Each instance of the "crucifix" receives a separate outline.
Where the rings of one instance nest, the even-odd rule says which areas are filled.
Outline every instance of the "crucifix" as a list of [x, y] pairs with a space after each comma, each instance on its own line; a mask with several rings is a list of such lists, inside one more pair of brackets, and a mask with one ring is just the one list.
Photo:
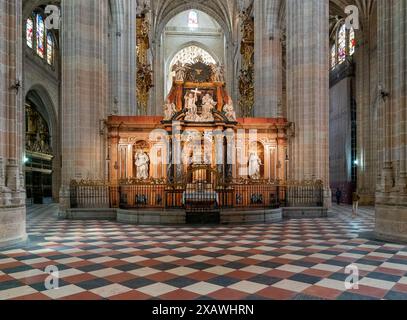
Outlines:
[[191, 92], [195, 94], [195, 99], [196, 99], [198, 94], [202, 94], [202, 92], [198, 90], [198, 88], [196, 88], [196, 89], [191, 91]]

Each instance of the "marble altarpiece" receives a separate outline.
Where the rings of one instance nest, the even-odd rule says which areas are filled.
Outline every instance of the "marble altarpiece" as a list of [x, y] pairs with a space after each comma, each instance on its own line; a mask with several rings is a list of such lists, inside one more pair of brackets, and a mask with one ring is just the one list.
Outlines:
[[111, 183], [127, 180], [159, 180], [171, 183], [184, 180], [193, 166], [204, 166], [212, 170], [216, 170], [225, 181], [239, 180], [256, 181], [272, 181], [285, 180], [286, 169], [287, 135], [289, 125], [285, 119], [257, 118], [237, 118], [233, 102], [226, 89], [223, 73], [223, 65], [206, 64], [198, 57], [194, 63], [185, 65], [178, 63], [174, 66], [175, 75], [172, 88], [164, 103], [162, 117], [146, 116], [136, 116], [132, 117], [112, 116], [108, 119], [109, 137], [109, 179]]

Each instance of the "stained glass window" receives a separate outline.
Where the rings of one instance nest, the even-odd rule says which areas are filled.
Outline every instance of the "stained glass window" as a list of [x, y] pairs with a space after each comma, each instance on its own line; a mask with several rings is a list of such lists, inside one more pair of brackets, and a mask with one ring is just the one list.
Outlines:
[[334, 44], [331, 49], [331, 68], [334, 68], [335, 67], [337, 63], [336, 62], [337, 55], [336, 44]]
[[343, 24], [339, 31], [338, 38], [338, 63], [341, 63], [345, 61], [346, 57], [346, 53], [347, 47], [346, 43], [347, 38], [346, 35], [346, 28], [345, 24]]
[[178, 52], [171, 62], [171, 67], [176, 63], [179, 61], [184, 65], [189, 63], [192, 64], [196, 58], [201, 57], [204, 63], [210, 64], [212, 63], [216, 64], [216, 61], [208, 52], [201, 48], [193, 45], [185, 48]]
[[199, 27], [198, 20], [198, 13], [195, 11], [190, 11], [188, 17], [188, 27], [191, 28], [197, 28]]
[[349, 31], [349, 55], [353, 55], [355, 53], [356, 43], [355, 32], [353, 28], [352, 27]]
[[334, 44], [331, 48], [330, 58], [331, 62], [331, 68], [333, 68], [337, 65], [342, 63], [346, 61], [346, 58], [352, 56], [355, 52], [357, 43], [355, 31], [353, 28], [347, 29], [344, 23], [340, 27], [339, 32], [336, 33], [336, 37], [333, 40]]
[[48, 33], [47, 38], [47, 63], [51, 65], [53, 64], [54, 46], [53, 38], [52, 37], [51, 33]]
[[26, 42], [28, 47], [33, 48], [33, 39], [34, 27], [34, 23], [32, 18], [28, 18], [26, 24]]
[[45, 50], [44, 39], [45, 41], [45, 26], [43, 17], [41, 15], [37, 14], [36, 19], [37, 23], [36, 27], [37, 27], [36, 33], [37, 47], [37, 54], [42, 58], [44, 58]]

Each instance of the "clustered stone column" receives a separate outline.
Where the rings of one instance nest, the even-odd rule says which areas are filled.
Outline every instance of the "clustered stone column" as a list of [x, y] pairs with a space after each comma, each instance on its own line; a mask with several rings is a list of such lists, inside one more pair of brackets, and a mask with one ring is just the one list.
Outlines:
[[25, 198], [23, 167], [23, 114], [23, 91], [21, 87], [22, 69], [22, 2], [15, 0], [0, 0], [0, 116], [0, 247], [11, 245], [26, 239], [26, 221]]
[[62, 139], [62, 185], [60, 195], [60, 203], [62, 211], [69, 206], [69, 185], [72, 180], [88, 179], [97, 180], [105, 179], [106, 169], [106, 147], [102, 120], [106, 117], [108, 106], [107, 100], [108, 80], [107, 52], [108, 48], [108, 0], [83, 0], [79, 1], [65, 0], [62, 4], [62, 26], [61, 33], [62, 55], [62, 94], [61, 125], [63, 132]]
[[283, 116], [282, 105], [282, 81], [283, 77], [282, 60], [282, 49], [279, 20], [279, 12], [281, 4], [281, 0], [260, 0], [254, 2], [255, 40], [255, 51], [254, 55], [255, 59], [255, 105], [254, 112], [256, 117], [272, 117], [274, 118]]
[[286, 0], [287, 32], [287, 89], [288, 121], [295, 123], [295, 136], [291, 138], [289, 150], [290, 163], [289, 178], [297, 181], [310, 180], [322, 180], [326, 189], [325, 195], [326, 206], [330, 206], [329, 175], [329, 108], [328, 104], [329, 98], [329, 37], [329, 2], [318, 0]]
[[386, 239], [407, 240], [407, 103], [407, 60], [406, 56], [407, 48], [407, 2], [403, 0], [378, 0], [378, 42], [379, 72], [378, 79], [384, 93], [389, 93], [380, 103], [378, 119], [379, 155], [383, 160], [383, 164], [379, 174], [376, 198], [376, 226], [375, 231], [378, 237]]
[[137, 61], [136, 42], [137, 32], [136, 23], [137, 1], [131, 0], [112, 0], [113, 29], [111, 31], [112, 50], [111, 65], [112, 79], [112, 113], [122, 115], [135, 115], [137, 111], [136, 96], [136, 59]]
[[374, 26], [371, 17], [370, 12], [364, 12], [360, 10], [361, 29], [355, 30], [358, 47], [355, 53], [354, 57], [357, 67], [355, 71], [356, 87], [357, 132], [357, 143], [358, 155], [357, 153], [358, 166], [357, 170], [358, 192], [361, 198], [360, 204], [367, 205], [373, 205], [375, 196], [376, 178], [378, 165], [377, 148], [377, 129], [375, 121], [378, 103], [376, 61], [377, 61], [377, 50], [372, 49], [377, 40]]

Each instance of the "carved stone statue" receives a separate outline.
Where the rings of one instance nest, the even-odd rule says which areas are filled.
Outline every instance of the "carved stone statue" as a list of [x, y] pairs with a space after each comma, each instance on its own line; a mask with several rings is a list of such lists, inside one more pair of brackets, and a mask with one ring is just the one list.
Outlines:
[[237, 120], [236, 113], [234, 109], [233, 102], [231, 98], [232, 97], [228, 97], [227, 103], [224, 105], [223, 110], [227, 119], [230, 121], [235, 121]]
[[202, 111], [201, 120], [204, 121], [214, 121], [213, 113], [212, 112], [217, 103], [213, 100], [213, 97], [209, 94], [207, 94], [203, 97], [202, 102]]
[[189, 93], [184, 97], [185, 101], [185, 108], [187, 111], [185, 118], [186, 121], [199, 121], [200, 119], [199, 115], [197, 113], [197, 106], [196, 104], [198, 100], [197, 94], [198, 94], [202, 93], [197, 90], [193, 91]]
[[216, 64], [212, 64], [210, 65], [212, 70], [213, 76], [213, 81], [216, 82], [224, 82], [224, 66], [218, 63]]
[[257, 180], [261, 178], [261, 173], [260, 169], [262, 164], [261, 160], [256, 153], [251, 153], [249, 157], [249, 177], [254, 180]]
[[187, 67], [183, 66], [181, 62], [179, 60], [173, 67], [172, 71], [174, 71], [176, 75], [175, 76], [176, 81], [183, 82], [185, 79], [186, 75]]
[[150, 161], [149, 157], [145, 152], [139, 151], [138, 151], [136, 155], [135, 164], [137, 168], [137, 173], [136, 178], [142, 180], [147, 180], [149, 177], [149, 167]]
[[166, 103], [164, 106], [164, 120], [166, 121], [171, 120], [176, 113], [177, 111], [176, 107], [174, 103], [171, 103], [169, 99], [167, 99]]

